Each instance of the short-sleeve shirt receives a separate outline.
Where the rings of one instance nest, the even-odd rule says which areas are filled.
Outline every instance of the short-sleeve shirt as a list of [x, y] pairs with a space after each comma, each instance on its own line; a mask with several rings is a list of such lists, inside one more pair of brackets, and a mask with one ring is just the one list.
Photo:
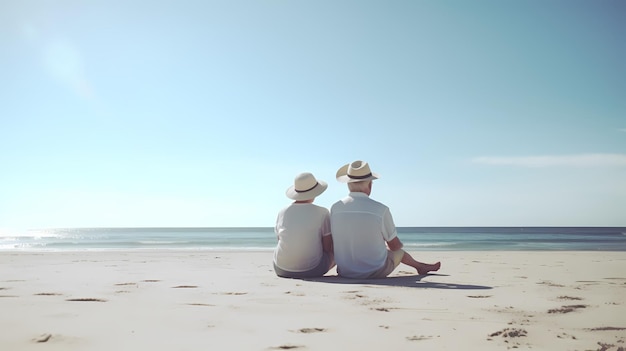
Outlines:
[[367, 194], [359, 192], [350, 192], [347, 197], [335, 203], [330, 209], [331, 227], [334, 249], [334, 256], [339, 275], [352, 278], [365, 278], [385, 265], [388, 253], [386, 242], [396, 238], [397, 232], [389, 208], [383, 204], [371, 199]]
[[275, 232], [278, 238], [278, 243], [274, 251], [274, 263], [283, 270], [293, 272], [302, 272], [310, 270], [317, 266], [322, 258], [323, 251], [322, 244], [322, 236], [326, 236], [331, 234], [330, 229], [329, 212], [326, 208], [310, 203], [293, 203], [281, 210], [278, 214], [275, 228]]

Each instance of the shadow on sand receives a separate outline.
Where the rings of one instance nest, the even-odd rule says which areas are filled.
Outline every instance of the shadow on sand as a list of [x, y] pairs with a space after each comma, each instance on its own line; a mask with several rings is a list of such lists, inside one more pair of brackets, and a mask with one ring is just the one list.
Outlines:
[[437, 276], [449, 276], [444, 274], [426, 274], [424, 275], [396, 276], [378, 279], [354, 279], [344, 278], [336, 275], [330, 276], [325, 276], [318, 278], [301, 278], [301, 280], [314, 282], [318, 282], [338, 284], [358, 284], [384, 286], [396, 286], [416, 288], [446, 289], [469, 290], [487, 290], [493, 288], [489, 286], [475, 285], [448, 283], [426, 282], [422, 281], [423, 278]]

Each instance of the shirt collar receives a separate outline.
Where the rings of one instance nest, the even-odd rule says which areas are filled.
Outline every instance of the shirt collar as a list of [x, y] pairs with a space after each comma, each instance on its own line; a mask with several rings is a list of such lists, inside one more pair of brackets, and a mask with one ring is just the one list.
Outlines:
[[369, 197], [366, 193], [358, 192], [351, 192], [350, 191], [349, 196], [354, 198], [357, 197], [363, 197], [367, 198]]

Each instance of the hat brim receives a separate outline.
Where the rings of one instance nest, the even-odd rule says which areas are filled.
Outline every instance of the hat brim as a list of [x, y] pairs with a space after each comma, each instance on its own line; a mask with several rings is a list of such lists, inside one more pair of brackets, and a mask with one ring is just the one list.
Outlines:
[[369, 177], [356, 179], [354, 178], [350, 178], [347, 173], [350, 164], [346, 164], [339, 169], [336, 174], [336, 178], [338, 182], [345, 183], [361, 182], [365, 181], [379, 179], [380, 176], [377, 173], [371, 172], [371, 175]]
[[286, 196], [291, 199], [298, 201], [308, 200], [313, 199], [320, 195], [327, 189], [328, 185], [325, 181], [317, 180], [318, 184], [312, 189], [308, 191], [304, 192], [297, 192], [292, 184], [286, 191]]

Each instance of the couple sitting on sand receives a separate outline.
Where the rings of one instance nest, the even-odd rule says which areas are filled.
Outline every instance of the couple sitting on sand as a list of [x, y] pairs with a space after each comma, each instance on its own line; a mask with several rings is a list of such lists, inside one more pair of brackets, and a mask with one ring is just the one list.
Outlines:
[[294, 184], [287, 189], [286, 195], [295, 201], [278, 213], [275, 229], [278, 239], [278, 244], [274, 251], [274, 270], [279, 277], [300, 278], [321, 277], [335, 266], [336, 261], [338, 275], [349, 278], [383, 278], [389, 275], [401, 262], [415, 268], [420, 275], [440, 269], [440, 262], [428, 264], [417, 261], [409, 254], [402, 249], [403, 245], [398, 237], [395, 225], [388, 207], [370, 198], [373, 180], [380, 178], [377, 174], [371, 172], [368, 163], [360, 160], [343, 166], [337, 172], [336, 177], [339, 182], [347, 183], [350, 192], [348, 196], [335, 203], [330, 210], [313, 204], [314, 199], [327, 189], [327, 183], [316, 179], [312, 173], [302, 173], [295, 177]]

